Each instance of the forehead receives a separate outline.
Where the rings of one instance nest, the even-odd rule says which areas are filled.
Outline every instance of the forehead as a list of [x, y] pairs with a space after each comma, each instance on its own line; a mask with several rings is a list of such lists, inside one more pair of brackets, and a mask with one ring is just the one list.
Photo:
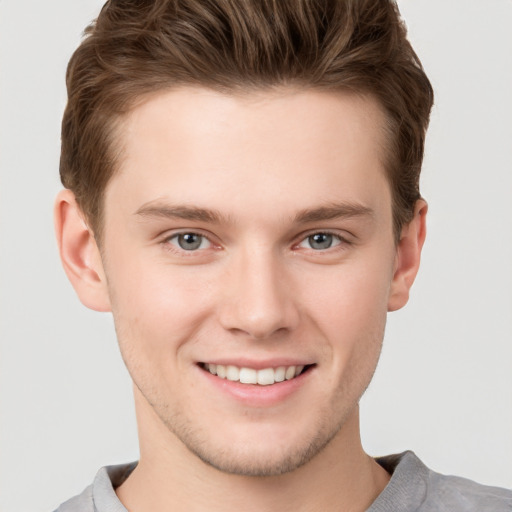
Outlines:
[[383, 167], [385, 117], [377, 102], [371, 98], [342, 92], [328, 92], [285, 89], [239, 94], [224, 94], [207, 89], [187, 87], [159, 93], [148, 98], [131, 112], [120, 125], [118, 134], [122, 155], [119, 171], [110, 182], [106, 192], [106, 211], [114, 204], [135, 212], [142, 204], [155, 200], [164, 200], [219, 209], [236, 216], [248, 210], [269, 208], [273, 210], [300, 209], [316, 206], [320, 202], [381, 202], [383, 207], [389, 206], [389, 190]]

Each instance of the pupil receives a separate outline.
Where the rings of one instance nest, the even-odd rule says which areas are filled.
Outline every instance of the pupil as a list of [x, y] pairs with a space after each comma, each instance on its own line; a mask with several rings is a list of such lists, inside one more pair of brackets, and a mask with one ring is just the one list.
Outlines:
[[331, 247], [332, 243], [332, 235], [325, 233], [318, 233], [309, 237], [310, 246], [314, 249], [326, 249]]
[[202, 238], [200, 235], [195, 234], [191, 233], [187, 233], [179, 236], [178, 238], [178, 242], [181, 248], [185, 250], [193, 250], [199, 248], [201, 244]]

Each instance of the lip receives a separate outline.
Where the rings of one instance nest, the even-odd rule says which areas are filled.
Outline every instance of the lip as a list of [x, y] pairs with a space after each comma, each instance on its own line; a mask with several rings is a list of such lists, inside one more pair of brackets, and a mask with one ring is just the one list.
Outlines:
[[[281, 404], [298, 392], [304, 387], [314, 374], [317, 365], [309, 363], [307, 371], [292, 379], [266, 386], [251, 384], [243, 384], [238, 381], [230, 381], [213, 375], [198, 364], [196, 366], [201, 378], [209, 388], [227, 398], [246, 407], [265, 408]], [[223, 364], [256, 369], [275, 368], [282, 366], [297, 366], [303, 363], [290, 359], [283, 359], [268, 361], [250, 361], [222, 359], [217, 362], [213, 360], [207, 362], [213, 364]]]

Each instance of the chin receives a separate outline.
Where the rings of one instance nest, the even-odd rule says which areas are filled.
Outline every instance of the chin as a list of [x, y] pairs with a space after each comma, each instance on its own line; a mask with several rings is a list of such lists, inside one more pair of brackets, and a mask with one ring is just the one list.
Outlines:
[[304, 447], [276, 454], [276, 450], [269, 450], [270, 453], [263, 453], [259, 450], [255, 454], [246, 453], [250, 450], [245, 449], [243, 453], [233, 453], [232, 448], [228, 454], [203, 450], [195, 450], [191, 447], [187, 447], [204, 462], [210, 466], [224, 473], [242, 476], [261, 477], [277, 476], [292, 472], [307, 463], [325, 447], [329, 443], [330, 439], [318, 439]]
[[308, 425], [302, 425], [302, 432], [293, 424], [274, 426], [270, 424], [243, 428], [241, 424], [241, 432], [222, 430], [221, 436], [206, 436], [204, 430], [195, 430], [183, 424], [170, 424], [164, 421], [168, 429], [184, 444], [188, 451], [209, 466], [223, 473], [242, 476], [259, 477], [277, 476], [292, 472], [309, 462], [325, 448], [341, 430], [345, 421], [335, 422], [331, 414], [319, 414], [315, 422]]

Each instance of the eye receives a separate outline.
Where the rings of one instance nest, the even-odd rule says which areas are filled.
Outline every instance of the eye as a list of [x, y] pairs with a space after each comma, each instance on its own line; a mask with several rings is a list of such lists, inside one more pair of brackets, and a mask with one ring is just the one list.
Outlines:
[[168, 242], [177, 247], [183, 250], [188, 251], [194, 251], [202, 249], [206, 249], [211, 246], [211, 242], [204, 236], [196, 233], [191, 232], [189, 233], [183, 233], [177, 234], [169, 238]]
[[341, 240], [339, 236], [329, 233], [323, 232], [319, 232], [311, 235], [305, 238], [298, 246], [301, 247], [310, 248], [316, 250], [326, 250], [341, 244]]

